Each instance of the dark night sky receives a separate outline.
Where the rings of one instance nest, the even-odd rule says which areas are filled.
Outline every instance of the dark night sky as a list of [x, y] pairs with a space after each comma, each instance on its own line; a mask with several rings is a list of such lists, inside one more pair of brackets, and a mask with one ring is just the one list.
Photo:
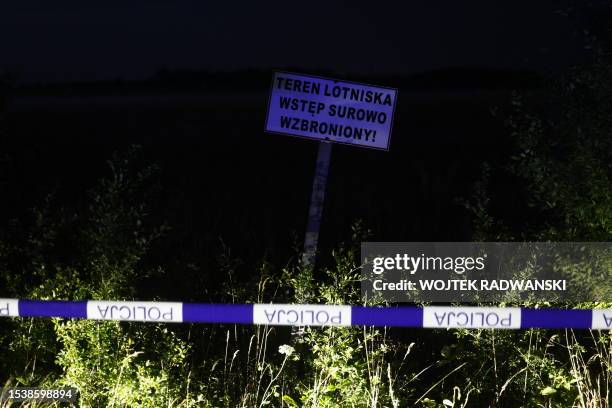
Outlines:
[[227, 70], [247, 68], [276, 68], [290, 66], [363, 74], [374, 73], [408, 73], [452, 66], [473, 66], [546, 70], [562, 68], [574, 62], [579, 54], [570, 20], [554, 12], [555, 4], [541, 0], [471, 1], [424, 0], [420, 1], [359, 0], [291, 2], [285, 1], [246, 1], [136, 0], [44, 1], [20, 0], [0, 3], [0, 68], [18, 72], [22, 80], [69, 80], [149, 77], [160, 69], [198, 69]]

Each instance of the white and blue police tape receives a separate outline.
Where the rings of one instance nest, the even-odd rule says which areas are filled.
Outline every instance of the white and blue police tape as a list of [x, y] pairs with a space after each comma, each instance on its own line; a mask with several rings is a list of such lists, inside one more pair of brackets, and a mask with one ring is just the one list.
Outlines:
[[212, 304], [142, 301], [75, 301], [0, 299], [0, 317], [50, 317], [149, 322], [176, 322], [308, 326], [386, 326], [428, 328], [458, 328], [523, 329], [527, 328], [612, 329], [612, 309], [581, 310], [577, 309], [543, 309], [458, 306], [431, 306], [419, 307], [413, 306], [379, 307], [336, 305], [280, 304]]

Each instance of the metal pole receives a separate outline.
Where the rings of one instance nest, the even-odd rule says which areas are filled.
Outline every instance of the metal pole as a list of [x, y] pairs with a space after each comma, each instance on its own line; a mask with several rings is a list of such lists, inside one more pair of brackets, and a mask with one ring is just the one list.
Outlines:
[[328, 175], [331, 157], [332, 143], [323, 141], [319, 143], [315, 172], [313, 179], [313, 185], [310, 203], [308, 219], [304, 243], [304, 252], [302, 261], [305, 266], [309, 266], [314, 265], [316, 254], [324, 202]]

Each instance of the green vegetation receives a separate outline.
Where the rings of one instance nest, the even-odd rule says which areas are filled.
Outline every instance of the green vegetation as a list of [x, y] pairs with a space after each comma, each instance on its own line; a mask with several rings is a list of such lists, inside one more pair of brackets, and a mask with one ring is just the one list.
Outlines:
[[[454, 330], [436, 331], [371, 328], [309, 328], [299, 331], [276, 327], [225, 325], [169, 325], [53, 319], [1, 319], [0, 324], [0, 381], [27, 386], [73, 386], [78, 388], [82, 407], [302, 407], [306, 408], [359, 407], [609, 407], [612, 390], [612, 336], [609, 332], [525, 330], [519, 331]], [[475, 240], [605, 241], [612, 237], [612, 207], [611, 66], [600, 61], [587, 68], [577, 69], [555, 83], [544, 106], [551, 108], [538, 113], [519, 96], [514, 99], [513, 112], [505, 114], [516, 149], [507, 164], [498, 167], [488, 166], [466, 206], [475, 216]], [[26, 219], [15, 220], [0, 238], [0, 287], [2, 296], [39, 299], [156, 299], [160, 296], [149, 282], [172, 284], [172, 272], [198, 269], [187, 261], [165, 265], [157, 254], [164, 250], [163, 239], [172, 226], [155, 225], [149, 204], [156, 188], [156, 168], [137, 165], [138, 149], [116, 156], [110, 162], [110, 173], [91, 191], [87, 205], [62, 206], [51, 196]], [[314, 270], [292, 260], [285, 266], [273, 265], [265, 258], [248, 269], [248, 276], [237, 276], [240, 259], [225, 246], [207, 273], [222, 275], [225, 284], [202, 291], [198, 284], [180, 300], [236, 302], [304, 302], [338, 304], [359, 304], [359, 245], [370, 233], [356, 222], [352, 241], [338, 246], [330, 264]], [[496, 211], [495, 202], [510, 197], [491, 190], [491, 180], [518, 180], [524, 191], [510, 192], [521, 197], [514, 212], [526, 215], [520, 220]], [[590, 304], [570, 307], [607, 306]]]

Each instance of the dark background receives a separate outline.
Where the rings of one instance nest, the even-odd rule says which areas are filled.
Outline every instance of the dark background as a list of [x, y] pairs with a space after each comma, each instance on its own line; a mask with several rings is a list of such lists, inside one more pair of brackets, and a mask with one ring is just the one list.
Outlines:
[[43, 0], [25, 0], [0, 4], [0, 66], [18, 71], [23, 81], [46, 81], [122, 79], [143, 79], [151, 77], [160, 69], [199, 69], [228, 71], [247, 68], [275, 69], [288, 66], [366, 75], [415, 73], [452, 66], [470, 66], [553, 70], [571, 65], [583, 54], [582, 44], [575, 35], [593, 15], [582, 11], [598, 1], [531, 1], [525, 0], [494, 2], [482, 0], [459, 2], [445, 0], [402, 2], [387, 0], [377, 1], [315, 0], [303, 5], [290, 5], [278, 0], [257, 2], [237, 1], [222, 2], [141, 0], [127, 2], [116, 0], [80, 2], [75, 0], [65, 0], [51, 3]]
[[[411, 2], [311, 2], [306, 6], [289, 6], [283, 2], [198, 2], [194, 1], [66, 2], [22, 1], [0, 5], [0, 66], [4, 73], [4, 113], [0, 145], [2, 165], [1, 203], [2, 223], [26, 214], [52, 191], [63, 203], [80, 203], [99, 177], [108, 173], [106, 159], [135, 143], [141, 145], [147, 160], [162, 167], [162, 189], [155, 202], [155, 216], [173, 226], [172, 238], [166, 242], [168, 249], [204, 258], [218, 250], [220, 238], [247, 260], [266, 254], [282, 263], [292, 252], [293, 242], [303, 237], [317, 146], [316, 142], [263, 133], [269, 85], [274, 69], [310, 73], [400, 88], [389, 153], [334, 144], [321, 239], [322, 253], [350, 237], [350, 225], [358, 219], [373, 231], [372, 241], [470, 241], [470, 216], [456, 201], [470, 196], [484, 161], [499, 163], [511, 154], [511, 141], [501, 119], [493, 116], [491, 110], [507, 106], [513, 90], [519, 90], [535, 100], [547, 78], [585, 59], [579, 21], [591, 15], [566, 14], [568, 5], [561, 2]], [[501, 180], [496, 187], [508, 197], [506, 211], [511, 212], [517, 201], [511, 180]]]
[[[157, 163], [161, 170], [149, 213], [151, 225], [164, 222], [172, 228], [154, 244], [142, 263], [146, 266], [162, 265], [165, 274], [151, 278], [143, 274], [121, 288], [128, 298], [227, 303], [251, 301], [256, 291], [247, 278], [259, 279], [258, 262], [265, 255], [273, 264], [276, 277], [303, 240], [317, 147], [317, 142], [263, 132], [270, 83], [274, 69], [399, 88], [390, 152], [334, 144], [320, 243], [319, 265], [330, 264], [330, 249], [351, 238], [351, 224], [360, 219], [376, 241], [471, 241], [473, 231], [471, 215], [458, 201], [471, 197], [485, 162], [500, 170], [517, 147], [503, 119], [516, 91], [530, 104], [526, 111], [537, 115], [539, 102], [547, 100], [550, 81], [591, 57], [589, 36], [610, 26], [610, 14], [601, 13], [596, 0], [534, 1], [379, 1], [237, 2], [134, 0], [0, 1], [0, 243], [10, 243], [6, 282], [17, 288], [12, 297], [49, 290], [58, 282], [82, 286], [62, 274], [91, 259], [78, 253], [80, 236], [73, 229], [55, 234], [57, 220], [77, 215], [73, 228], [79, 232], [97, 180], [110, 174], [107, 162], [115, 152], [126, 152], [134, 144], [142, 145], [140, 164]], [[498, 174], [490, 182], [498, 212], [517, 229], [531, 222], [520, 180]], [[409, 359], [416, 373], [420, 362], [438, 358], [447, 345], [467, 361], [481, 358], [465, 353], [454, 332], [398, 330], [397, 339], [422, 343], [418, 357]], [[225, 329], [211, 324], [190, 338], [199, 353], [224, 349]], [[223, 242], [232, 249], [231, 258], [241, 258], [234, 277], [222, 266]], [[448, 366], [419, 373], [421, 384], [435, 384]], [[39, 213], [47, 229], [36, 231], [37, 212], [46, 202], [57, 212]], [[117, 233], [117, 246], [133, 233], [134, 224]], [[54, 367], [54, 351], [36, 344], [35, 348], [50, 355], [49, 365]], [[282, 344], [290, 335], [288, 328], [275, 339]], [[98, 269], [86, 264], [83, 280]], [[23, 357], [22, 353], [12, 353], [10, 363]], [[456, 374], [470, 376], [471, 365]], [[521, 342], [506, 347], [515, 354]], [[291, 296], [275, 293], [275, 302]], [[510, 365], [518, 360], [499, 354]]]

